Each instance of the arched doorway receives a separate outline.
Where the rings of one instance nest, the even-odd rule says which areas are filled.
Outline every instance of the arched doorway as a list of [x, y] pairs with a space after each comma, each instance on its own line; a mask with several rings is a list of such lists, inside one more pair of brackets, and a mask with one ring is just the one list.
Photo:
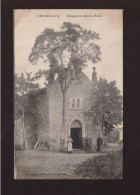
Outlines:
[[73, 141], [73, 149], [80, 149], [82, 146], [82, 126], [80, 122], [81, 121], [75, 120], [71, 123], [70, 130], [71, 137]]

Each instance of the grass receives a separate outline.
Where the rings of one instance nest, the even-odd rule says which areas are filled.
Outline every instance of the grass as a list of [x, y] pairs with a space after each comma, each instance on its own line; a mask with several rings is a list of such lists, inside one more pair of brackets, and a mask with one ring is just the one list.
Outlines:
[[99, 156], [89, 159], [85, 161], [81, 164], [77, 166], [75, 170], [75, 174], [80, 176], [87, 177], [93, 179], [122, 179], [122, 165], [123, 167], [122, 158], [122, 149], [121, 149], [117, 151], [111, 151], [104, 155]]

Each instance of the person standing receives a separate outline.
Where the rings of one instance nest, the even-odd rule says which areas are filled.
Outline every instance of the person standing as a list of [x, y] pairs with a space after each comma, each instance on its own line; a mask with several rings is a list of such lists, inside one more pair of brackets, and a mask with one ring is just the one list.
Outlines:
[[98, 135], [97, 142], [97, 151], [99, 152], [101, 148], [101, 146], [103, 142], [102, 137], [101, 139], [100, 135]]
[[88, 151], [88, 147], [87, 138], [85, 140], [85, 152], [87, 152]]
[[68, 136], [67, 144], [68, 148], [67, 146], [68, 152], [68, 153], [72, 153], [72, 147], [73, 139], [72, 141], [71, 136]]

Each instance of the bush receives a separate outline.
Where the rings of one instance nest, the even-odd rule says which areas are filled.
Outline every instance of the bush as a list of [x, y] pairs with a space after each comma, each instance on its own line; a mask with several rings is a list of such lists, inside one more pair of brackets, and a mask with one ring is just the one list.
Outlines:
[[93, 179], [122, 179], [122, 165], [123, 167], [122, 158], [122, 150], [118, 150], [120, 151], [112, 152], [108, 152], [107, 154], [95, 157], [91, 159], [85, 161], [80, 165], [77, 166], [75, 170], [75, 174], [78, 175], [82, 175], [80, 176], [87, 177]]

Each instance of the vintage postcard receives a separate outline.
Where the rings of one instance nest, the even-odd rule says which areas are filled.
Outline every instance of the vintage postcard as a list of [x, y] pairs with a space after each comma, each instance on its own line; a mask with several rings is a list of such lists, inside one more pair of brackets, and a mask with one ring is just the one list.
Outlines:
[[123, 179], [123, 73], [123, 10], [115, 9], [38, 9], [17, 9], [13, 11], [14, 13], [14, 105], [14, 179], [101, 179]]

